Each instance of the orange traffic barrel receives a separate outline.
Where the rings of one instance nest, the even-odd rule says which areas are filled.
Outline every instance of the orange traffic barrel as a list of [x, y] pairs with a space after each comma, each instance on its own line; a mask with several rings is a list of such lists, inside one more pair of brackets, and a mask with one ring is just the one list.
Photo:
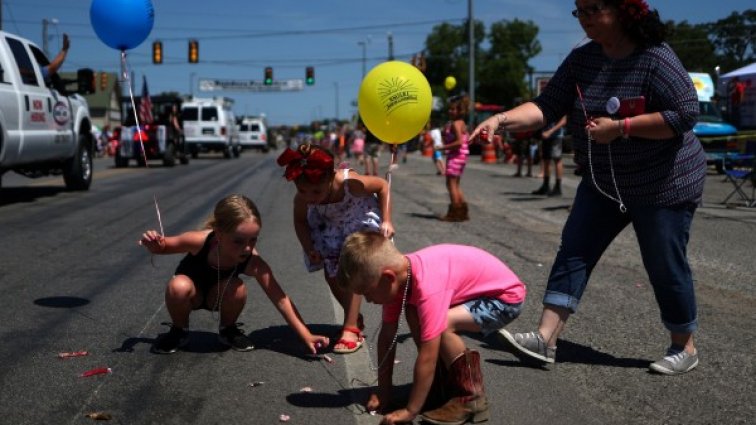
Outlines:
[[482, 145], [481, 158], [483, 163], [497, 163], [495, 144], [491, 142], [484, 142]]

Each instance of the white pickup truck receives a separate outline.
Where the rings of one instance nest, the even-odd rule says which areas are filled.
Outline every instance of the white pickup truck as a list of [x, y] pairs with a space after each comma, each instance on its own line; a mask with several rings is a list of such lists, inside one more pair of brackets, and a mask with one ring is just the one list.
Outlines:
[[[56, 73], [46, 83], [42, 68], [50, 62], [39, 48], [28, 40], [0, 30], [0, 182], [4, 173], [11, 170], [28, 177], [34, 178], [49, 175], [63, 175], [66, 187], [70, 190], [88, 190], [92, 180], [92, 157], [94, 142], [91, 132], [92, 126], [87, 102], [80, 94], [93, 93], [93, 71], [84, 68], [77, 72], [77, 80], [64, 81]], [[66, 87], [75, 83], [77, 93], [69, 93]]]

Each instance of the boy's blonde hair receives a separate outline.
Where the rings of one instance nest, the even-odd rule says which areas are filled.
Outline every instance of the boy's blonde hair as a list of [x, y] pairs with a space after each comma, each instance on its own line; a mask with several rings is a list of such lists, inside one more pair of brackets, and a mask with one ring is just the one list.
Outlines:
[[213, 215], [208, 218], [204, 226], [205, 229], [215, 229], [224, 233], [230, 233], [235, 231], [239, 224], [249, 219], [254, 219], [259, 226], [262, 226], [260, 214], [254, 202], [245, 196], [237, 194], [232, 194], [222, 199], [216, 204]]
[[384, 268], [399, 268], [403, 266], [403, 255], [399, 252], [391, 241], [378, 232], [360, 231], [347, 237], [341, 249], [337, 278], [338, 284], [343, 288], [358, 293], [363, 293], [367, 286], [377, 281]]

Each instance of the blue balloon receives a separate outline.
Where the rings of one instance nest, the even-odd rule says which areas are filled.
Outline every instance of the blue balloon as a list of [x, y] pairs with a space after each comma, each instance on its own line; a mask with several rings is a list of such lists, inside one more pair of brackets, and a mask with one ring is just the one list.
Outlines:
[[147, 37], [152, 29], [154, 21], [154, 9], [150, 0], [93, 0], [90, 9], [90, 21], [97, 35], [106, 45], [119, 50], [131, 49], [141, 44]]

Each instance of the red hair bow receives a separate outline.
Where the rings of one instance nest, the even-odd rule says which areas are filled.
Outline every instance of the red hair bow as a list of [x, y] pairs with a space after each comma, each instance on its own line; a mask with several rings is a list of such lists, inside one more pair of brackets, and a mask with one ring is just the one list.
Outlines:
[[649, 6], [645, 0], [624, 0], [620, 7], [630, 19], [637, 21], [641, 19], [646, 17], [649, 13]]
[[289, 181], [296, 180], [302, 173], [311, 183], [316, 183], [320, 180], [324, 173], [333, 171], [333, 158], [324, 151], [316, 148], [304, 149], [301, 147], [297, 151], [288, 148], [278, 157], [277, 162], [279, 166], [286, 166], [284, 177]]

